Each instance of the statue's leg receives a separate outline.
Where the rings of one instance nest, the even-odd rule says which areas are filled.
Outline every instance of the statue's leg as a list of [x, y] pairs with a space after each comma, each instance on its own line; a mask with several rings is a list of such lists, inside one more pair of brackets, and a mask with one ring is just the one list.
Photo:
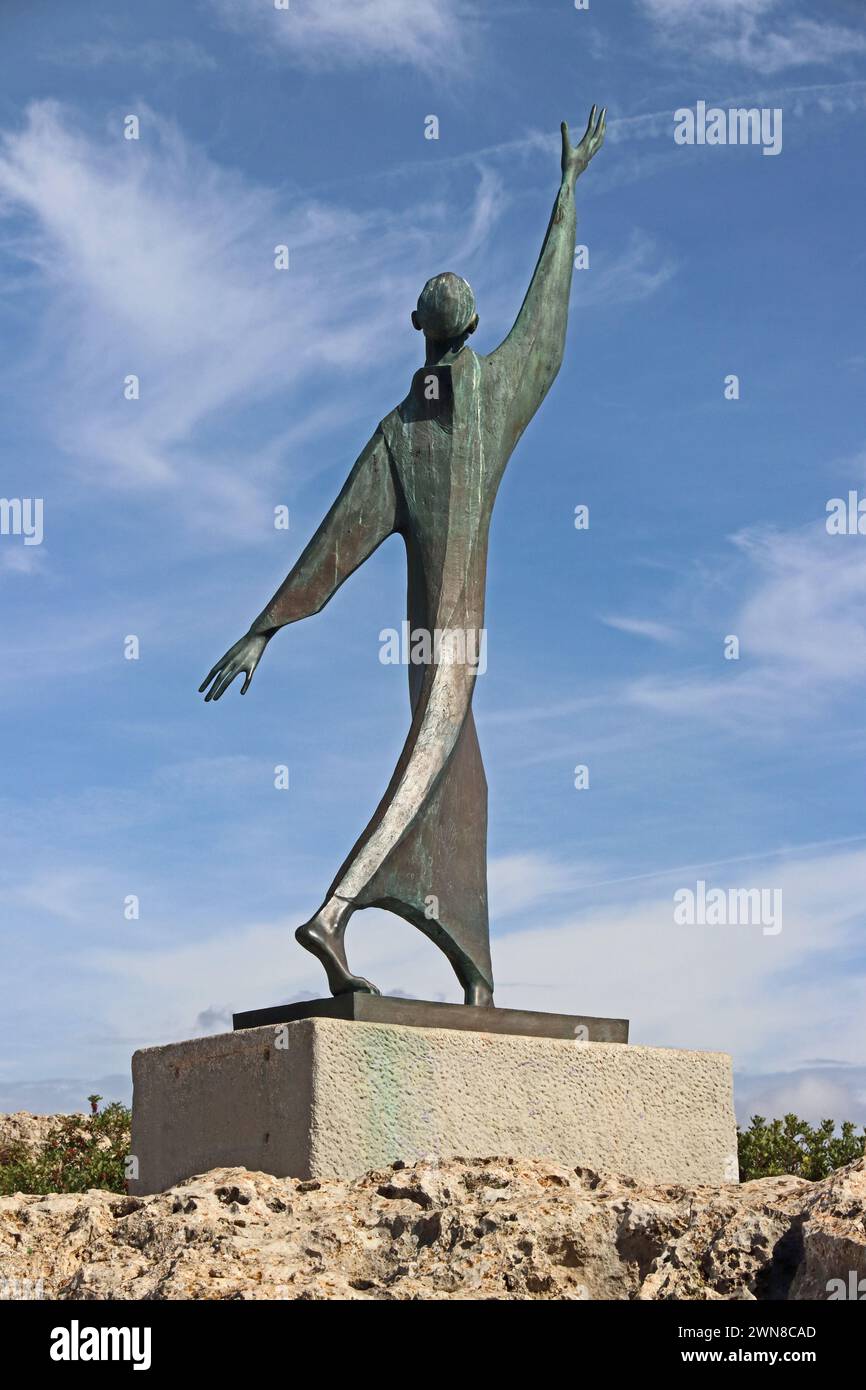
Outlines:
[[419, 828], [419, 843], [415, 857], [415, 871], [427, 885], [425, 917], [433, 919], [416, 923], [446, 954], [464, 991], [465, 1004], [493, 1006], [493, 980], [490, 953], [487, 896], [487, 785], [471, 709], [446, 774], [438, 787], [424, 825]]
[[449, 961], [464, 992], [464, 1003], [481, 1007], [493, 1006], [493, 984], [488, 972], [459, 946], [456, 939], [457, 933], [439, 920], [428, 917], [418, 904], [389, 897], [380, 899], [369, 904], [394, 912], [419, 930], [440, 949]]
[[342, 940], [350, 914], [357, 908], [381, 906], [404, 917], [437, 944], [453, 965], [468, 1004], [492, 1005], [493, 983], [488, 930], [486, 865], [487, 787], [469, 701], [474, 679], [462, 668], [429, 668], [407, 741], [384, 798], [330, 887], [324, 907], [296, 933], [298, 941], [324, 962], [333, 993], [372, 988], [367, 981], [350, 974]]
[[358, 907], [378, 906], [399, 914], [435, 943], [448, 959], [460, 983], [466, 1004], [489, 1006], [493, 1004], [493, 982], [489, 940], [486, 869], [487, 788], [473, 720], [469, 712], [453, 756], [423, 810], [384, 865], [356, 899]]
[[493, 1007], [494, 1003], [492, 987], [480, 977], [466, 981], [460, 980], [464, 988], [464, 1004], [485, 1007]]
[[349, 969], [345, 951], [344, 938], [349, 919], [356, 906], [353, 902], [332, 895], [309, 921], [298, 928], [295, 934], [296, 940], [320, 960], [325, 969], [331, 994], [336, 995], [352, 992], [379, 993], [378, 989], [365, 978], [354, 975]]

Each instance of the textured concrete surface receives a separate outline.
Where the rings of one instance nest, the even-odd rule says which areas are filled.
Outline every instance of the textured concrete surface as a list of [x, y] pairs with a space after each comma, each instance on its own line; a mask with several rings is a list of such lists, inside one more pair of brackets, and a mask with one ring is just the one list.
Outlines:
[[731, 1060], [724, 1054], [315, 1019], [200, 1039], [138, 1052], [133, 1059], [134, 1092], [132, 1150], [139, 1168], [130, 1190], [139, 1194], [156, 1192], [194, 1174], [229, 1166], [300, 1178], [355, 1177], [398, 1160], [503, 1155], [551, 1159], [568, 1165], [626, 1174], [640, 1181], [715, 1184], [737, 1180]]

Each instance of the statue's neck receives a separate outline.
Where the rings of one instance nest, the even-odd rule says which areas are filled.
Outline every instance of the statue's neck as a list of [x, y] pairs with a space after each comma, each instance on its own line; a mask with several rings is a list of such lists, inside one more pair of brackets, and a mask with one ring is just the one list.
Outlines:
[[446, 365], [454, 361], [463, 349], [464, 343], [462, 339], [443, 342], [435, 342], [428, 339], [426, 344], [425, 366]]

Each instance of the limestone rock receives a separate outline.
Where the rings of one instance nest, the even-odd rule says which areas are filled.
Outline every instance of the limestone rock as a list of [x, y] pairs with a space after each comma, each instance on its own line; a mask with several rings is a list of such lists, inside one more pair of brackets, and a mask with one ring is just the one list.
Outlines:
[[60, 1123], [66, 1116], [50, 1114], [34, 1114], [27, 1112], [0, 1113], [0, 1154], [14, 1144], [23, 1143], [31, 1150], [40, 1147], [44, 1142], [50, 1130]]
[[848, 1292], [834, 1291], [834, 1296], [866, 1300], [866, 1161], [862, 1160], [835, 1172], [822, 1182], [814, 1185], [814, 1196], [801, 1227], [792, 1238], [799, 1243], [799, 1255], [791, 1296], [798, 1299], [828, 1298], [828, 1285], [831, 1280], [842, 1280]]
[[146, 1198], [98, 1192], [0, 1198], [0, 1263], [10, 1292], [42, 1283], [44, 1297], [64, 1299], [330, 1299], [373, 1300], [504, 1299], [748, 1299], [828, 1297], [827, 1280], [863, 1271], [866, 1258], [866, 1161], [860, 1160], [820, 1183], [785, 1177], [714, 1187], [649, 1186], [543, 1160], [500, 1157], [398, 1165], [351, 1180], [300, 1181], [237, 1169], [218, 1169]]

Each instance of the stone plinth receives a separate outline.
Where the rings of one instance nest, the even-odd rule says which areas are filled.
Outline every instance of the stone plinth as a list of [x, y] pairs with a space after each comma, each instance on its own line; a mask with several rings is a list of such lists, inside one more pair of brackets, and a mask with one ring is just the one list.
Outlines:
[[627, 1174], [643, 1182], [718, 1183], [737, 1179], [731, 1060], [724, 1054], [315, 1017], [138, 1051], [133, 1058], [134, 1086], [132, 1148], [139, 1170], [129, 1189], [139, 1195], [159, 1191], [184, 1178], [223, 1165], [300, 1178], [353, 1177], [399, 1160], [435, 1157], [503, 1155], [550, 1158], [569, 1165]]

